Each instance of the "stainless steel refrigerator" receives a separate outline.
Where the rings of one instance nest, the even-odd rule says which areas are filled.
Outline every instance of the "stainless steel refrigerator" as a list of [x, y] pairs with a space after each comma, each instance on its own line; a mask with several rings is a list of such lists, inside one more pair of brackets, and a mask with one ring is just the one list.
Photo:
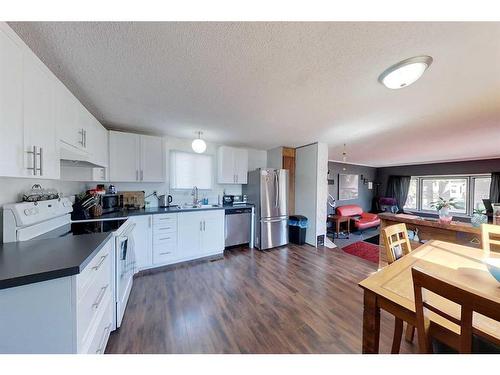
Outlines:
[[257, 169], [257, 170], [249, 172], [247, 185], [243, 185], [243, 194], [247, 195], [249, 203], [255, 204], [255, 219], [254, 244], [258, 249], [263, 250], [288, 244], [288, 170], [282, 169]]

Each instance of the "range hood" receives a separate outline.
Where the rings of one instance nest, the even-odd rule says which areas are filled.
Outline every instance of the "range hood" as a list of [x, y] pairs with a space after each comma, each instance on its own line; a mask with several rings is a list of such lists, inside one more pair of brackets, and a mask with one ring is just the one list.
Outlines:
[[105, 166], [97, 164], [91, 161], [91, 157], [89, 153], [85, 151], [79, 149], [62, 141], [59, 142], [60, 148], [60, 158], [61, 166], [85, 167], [90, 168], [104, 168]]

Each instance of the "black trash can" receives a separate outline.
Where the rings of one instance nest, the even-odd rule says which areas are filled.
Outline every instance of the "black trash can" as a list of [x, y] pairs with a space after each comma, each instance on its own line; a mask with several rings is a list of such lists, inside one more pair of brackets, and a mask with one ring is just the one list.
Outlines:
[[308, 225], [308, 221], [307, 217], [300, 215], [291, 215], [289, 218], [289, 242], [296, 244], [301, 245], [305, 244], [306, 230]]

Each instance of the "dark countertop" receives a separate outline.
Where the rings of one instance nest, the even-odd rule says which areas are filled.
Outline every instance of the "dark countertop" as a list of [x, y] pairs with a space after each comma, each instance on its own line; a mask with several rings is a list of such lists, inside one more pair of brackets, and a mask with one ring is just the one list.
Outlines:
[[112, 235], [112, 232], [107, 233], [99, 233], [79, 235], [70, 235], [59, 238], [35, 240], [0, 244], [0, 289], [4, 289], [64, 277], [80, 273], [93, 258]]
[[153, 207], [142, 209], [133, 210], [121, 209], [114, 212], [109, 213], [105, 213], [101, 216], [96, 218], [85, 220], [73, 220], [73, 222], [80, 222], [115, 220], [121, 219], [125, 219], [131, 216], [146, 215], [150, 215], [172, 213], [179, 213], [196, 211], [217, 210], [224, 210], [240, 208], [250, 208], [254, 206], [250, 204], [245, 205], [231, 206], [217, 206], [197, 208], [189, 208], [167, 207], [163, 208], [159, 207]]

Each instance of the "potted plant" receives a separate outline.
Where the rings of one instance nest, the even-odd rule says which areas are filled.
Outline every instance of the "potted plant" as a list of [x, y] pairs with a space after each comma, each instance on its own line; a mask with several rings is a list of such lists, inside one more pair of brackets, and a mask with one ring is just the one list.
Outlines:
[[458, 204], [459, 203], [455, 202], [455, 198], [451, 198], [447, 200], [441, 197], [436, 201], [432, 202], [431, 203], [431, 207], [433, 207], [437, 209], [439, 216], [439, 221], [442, 222], [447, 223], [451, 222], [452, 218], [452, 215], [450, 215], [450, 208], [459, 208]]
[[484, 209], [474, 209], [473, 214], [471, 218], [471, 224], [475, 227], [480, 227], [482, 223], [486, 223], [488, 222], [488, 218], [486, 214], [485, 215], [486, 210]]

